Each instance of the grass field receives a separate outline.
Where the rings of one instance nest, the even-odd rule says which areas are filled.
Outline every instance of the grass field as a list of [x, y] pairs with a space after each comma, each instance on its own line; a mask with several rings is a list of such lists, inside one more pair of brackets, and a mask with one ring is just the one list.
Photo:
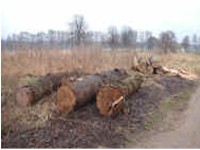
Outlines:
[[[116, 68], [130, 69], [134, 62], [134, 57], [136, 56], [146, 58], [152, 55], [164, 66], [176, 69], [184, 69], [199, 76], [200, 76], [200, 54], [192, 53], [173, 53], [165, 54], [150, 52], [120, 51], [112, 51], [90, 50], [74, 51], [70, 50], [66, 51], [50, 51], [46, 50], [40, 51], [20, 51], [1, 51], [1, 66], [2, 64], [1, 77], [2, 82], [1, 84], [2, 130], [4, 134], [9, 136], [9, 133], [15, 132], [17, 133], [20, 128], [27, 129], [31, 129], [45, 127], [45, 130], [49, 128], [46, 127], [46, 122], [52, 117], [52, 113], [50, 109], [51, 105], [48, 101], [44, 101], [32, 107], [24, 108], [16, 106], [15, 95], [18, 83], [20, 79], [25, 77], [30, 74], [33, 75], [44, 75], [48, 73], [68, 71], [71, 71], [75, 69], [81, 70], [88, 73], [95, 73]], [[141, 93], [136, 94], [132, 99], [140, 99], [142, 94], [144, 95], [143, 100], [145, 100], [143, 105], [139, 100], [136, 104], [131, 102], [129, 106], [133, 106], [132, 110], [136, 112], [135, 107], [137, 103], [142, 107], [151, 109], [152, 103], [155, 103], [152, 98], [158, 99], [155, 101], [160, 101], [161, 98], [168, 99], [171, 94], [178, 94], [183, 89], [187, 90], [188, 87], [192, 87], [192, 84], [186, 81], [179, 80], [171, 78], [168, 84], [168, 80], [164, 81], [160, 81], [160, 85], [152, 88], [146, 87], [141, 90]], [[91, 120], [85, 119], [88, 122], [83, 123], [88, 126], [97, 119], [101, 125], [102, 118], [96, 114], [96, 110], [93, 106], [91, 111], [87, 106], [86, 112], [94, 111], [94, 115], [91, 116]], [[83, 121], [85, 116], [81, 116], [81, 112], [87, 114], [81, 110], [67, 119], [73, 121], [71, 122]], [[127, 128], [124, 122], [123, 116], [119, 116], [118, 121], [123, 122], [121, 126], [116, 123], [117, 121], [113, 122], [113, 125], [108, 125], [114, 128], [118, 129], [122, 126]], [[162, 110], [164, 114], [168, 110], [172, 103], [163, 101], [160, 105], [164, 106]], [[100, 128], [104, 129], [103, 125], [107, 125], [108, 120], [104, 119], [101, 127], [96, 129], [94, 133], [102, 131]], [[149, 128], [153, 125], [144, 123], [144, 128]], [[133, 119], [130, 123], [134, 122], [134, 116], [137, 115], [133, 113], [129, 116]], [[166, 85], [165, 90], [169, 91], [163, 91], [161, 87]], [[45, 99], [52, 99], [54, 96], [50, 96]], [[160, 95], [156, 93], [160, 90]], [[109, 134], [113, 134], [109, 129]], [[178, 93], [176, 93], [176, 88], [178, 89]], [[128, 125], [128, 128], [134, 128], [132, 127]], [[76, 131], [77, 127], [73, 130]]]
[[150, 52], [136, 52], [132, 50], [128, 51], [111, 51], [91, 50], [71, 51], [73, 50], [63, 51], [59, 50], [55, 51], [42, 50], [40, 51], [20, 51], [1, 51], [1, 65], [2, 69], [1, 71], [2, 85], [2, 89], [7, 91], [11, 91], [15, 86], [19, 79], [29, 74], [34, 75], [44, 75], [48, 73], [60, 72], [65, 71], [71, 71], [75, 69], [81, 70], [85, 72], [91, 73], [95, 73], [115, 68], [119, 68], [130, 69], [134, 62], [134, 57], [136, 56], [146, 58], [151, 55], [155, 56], [156, 59], [164, 66], [176, 69], [182, 68], [190, 72], [195, 74], [200, 75], [200, 54], [192, 53], [176, 53], [162, 54]]
[[132, 50], [128, 51], [112, 51], [90, 50], [83, 50], [79, 51], [75, 50], [61, 51], [62, 50], [52, 51], [45, 50], [41, 51], [20, 51], [1, 51], [2, 57], [2, 76], [22, 76], [27, 74], [42, 75], [51, 72], [56, 72], [77, 69], [81, 69], [87, 72], [99, 72], [103, 70], [108, 70], [115, 67], [123, 68], [128, 69], [133, 65], [134, 56], [141, 56], [146, 58], [150, 55], [155, 56], [160, 61], [162, 65], [171, 67], [176, 68], [183, 68], [191, 72], [195, 73], [200, 74], [200, 69], [199, 65], [200, 59], [200, 54], [194, 53], [177, 53], [161, 54], [148, 52], [136, 52]]

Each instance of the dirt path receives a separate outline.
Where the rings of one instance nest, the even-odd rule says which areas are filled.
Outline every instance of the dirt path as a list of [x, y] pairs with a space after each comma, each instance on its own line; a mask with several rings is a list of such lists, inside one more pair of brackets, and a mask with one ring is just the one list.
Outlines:
[[186, 111], [180, 115], [179, 115], [175, 117], [179, 120], [173, 120], [172, 124], [174, 124], [172, 129], [168, 129], [167, 131], [161, 132], [152, 132], [135, 145], [136, 144], [127, 146], [129, 147], [133, 146], [133, 147], [154, 148], [200, 148], [200, 115], [200, 87], [199, 87], [189, 103], [188, 107]]

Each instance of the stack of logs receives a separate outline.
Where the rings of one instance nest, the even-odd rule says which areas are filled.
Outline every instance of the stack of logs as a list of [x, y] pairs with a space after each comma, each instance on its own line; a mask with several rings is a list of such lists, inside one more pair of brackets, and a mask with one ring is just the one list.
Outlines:
[[161, 66], [157, 61], [155, 61], [150, 57], [145, 61], [141, 62], [137, 60], [133, 67], [131, 69], [134, 71], [128, 73], [123, 69], [115, 69], [110, 71], [106, 71], [98, 74], [88, 75], [80, 73], [74, 75], [73, 73], [70, 74], [66, 72], [62, 73], [49, 74], [45, 76], [40, 78], [32, 85], [20, 85], [17, 92], [16, 99], [19, 104], [23, 106], [30, 106], [37, 102], [45, 96], [50, 94], [54, 91], [56, 91], [56, 101], [55, 99], [56, 109], [60, 112], [65, 113], [69, 113], [86, 104], [91, 101], [96, 99], [96, 105], [100, 113], [105, 116], [111, 116], [115, 115], [121, 111], [124, 107], [124, 103], [126, 99], [140, 88], [145, 78], [145, 75], [149, 73], [152, 74], [156, 74], [160, 73], [164, 74], [168, 73], [179, 76], [185, 78], [191, 79], [195, 79], [196, 75], [192, 75], [182, 70], [176, 70], [170, 69], [166, 67]]

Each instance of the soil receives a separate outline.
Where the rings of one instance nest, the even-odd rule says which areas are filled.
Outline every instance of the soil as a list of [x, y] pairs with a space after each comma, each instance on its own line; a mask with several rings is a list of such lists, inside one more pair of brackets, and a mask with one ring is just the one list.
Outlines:
[[[170, 126], [166, 128], [166, 126], [163, 132], [156, 130], [151, 131], [143, 136], [141, 141], [136, 144], [137, 143], [129, 143], [129, 147], [156, 148], [200, 148], [200, 133], [199, 135], [200, 127], [200, 116], [199, 118], [200, 111], [199, 106], [200, 108], [200, 86], [192, 97], [186, 110], [183, 112], [174, 111], [169, 113], [167, 117], [165, 119], [165, 123], [170, 124]], [[173, 128], [168, 128], [171, 127]]]
[[[159, 77], [152, 79], [152, 84], [145, 83], [142, 88], [135, 93], [126, 101], [126, 110], [113, 118], [101, 116], [93, 101], [85, 106], [67, 115], [55, 112], [53, 108], [55, 99], [55, 93], [41, 101], [41, 102], [32, 107], [22, 108], [16, 105], [14, 101], [14, 96], [10, 101], [5, 103], [2, 108], [2, 138], [1, 143], [3, 148], [101, 148], [105, 147], [114, 148], [118, 148], [127, 147], [127, 140], [129, 140], [129, 136], [146, 130], [145, 125], [145, 120], [147, 116], [158, 108], [160, 102], [168, 97], [171, 97], [184, 90], [196, 87], [196, 83], [192, 81], [187, 80], [177, 77], [167, 76]], [[10, 116], [15, 115], [15, 118]]]

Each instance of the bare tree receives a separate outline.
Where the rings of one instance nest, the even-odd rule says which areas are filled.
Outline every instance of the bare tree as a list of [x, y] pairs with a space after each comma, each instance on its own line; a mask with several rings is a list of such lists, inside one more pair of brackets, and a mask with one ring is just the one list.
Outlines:
[[158, 39], [152, 36], [150, 36], [147, 40], [147, 49], [150, 50], [151, 50], [158, 46]]
[[108, 28], [108, 32], [109, 40], [108, 42], [111, 48], [116, 48], [119, 44], [119, 35], [116, 27], [115, 26], [111, 26]]
[[[151, 36], [152, 38], [152, 33], [153, 32], [147, 31], [145, 31], [144, 34], [144, 39], [142, 44], [143, 46], [142, 45], [143, 49], [149, 49], [149, 44], [148, 46], [149, 42], [148, 44], [149, 40], [148, 42], [149, 38], [150, 40], [153, 40], [151, 39], [153, 38], [150, 39]], [[151, 43], [152, 42], [154, 41], [151, 41]]]
[[166, 53], [170, 51], [173, 52], [175, 52], [177, 43], [176, 41], [176, 37], [174, 32], [170, 31], [165, 31], [167, 32], [162, 32], [160, 35], [160, 46], [164, 51]]
[[148, 31], [141, 31], [139, 35], [139, 42], [140, 40], [139, 44], [141, 49], [146, 49], [147, 48], [148, 50], [148, 41], [151, 36], [152, 36], [152, 32]]
[[200, 37], [199, 35], [198, 42], [198, 49], [200, 52]]
[[137, 31], [132, 30], [130, 27], [126, 26], [125, 26], [122, 31], [121, 36], [121, 41], [123, 46], [127, 48], [134, 47], [136, 47], [137, 35]]
[[145, 38], [146, 42], [151, 36], [152, 38], [152, 32], [148, 31], [145, 31]]
[[193, 37], [192, 41], [193, 45], [193, 47], [195, 50], [196, 52], [198, 48], [198, 39], [196, 34], [194, 34]]
[[141, 49], [144, 49], [145, 37], [145, 32], [144, 31], [140, 31], [139, 34], [139, 44]]
[[[39, 49], [42, 49], [44, 46], [44, 41], [45, 33], [43, 32], [38, 32], [37, 35], [37, 45]], [[51, 37], [52, 39], [52, 43], [53, 41], [53, 36]], [[53, 34], [53, 30], [51, 30], [52, 32]]]
[[79, 15], [75, 15], [72, 22], [69, 23], [71, 32], [71, 40], [72, 48], [75, 43], [75, 46], [80, 46], [86, 36], [87, 29], [87, 25], [85, 20], [83, 16]]
[[181, 44], [184, 49], [186, 50], [190, 47], [190, 43], [189, 36], [185, 36], [183, 39]]
[[56, 40], [55, 37], [56, 31], [52, 30], [50, 30], [48, 31], [48, 35], [50, 46], [50, 48], [54, 48]]

